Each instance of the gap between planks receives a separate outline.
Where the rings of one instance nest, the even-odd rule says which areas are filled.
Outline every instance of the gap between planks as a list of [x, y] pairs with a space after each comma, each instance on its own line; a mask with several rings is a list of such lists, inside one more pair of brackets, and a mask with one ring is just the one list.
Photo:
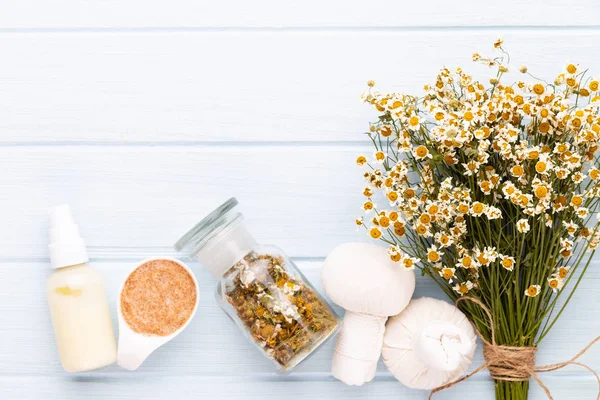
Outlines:
[[42, 28], [0, 28], [0, 34], [63, 33], [93, 33], [205, 33], [299, 33], [303, 32], [318, 33], [352, 33], [361, 32], [370, 33], [389, 32], [393, 33], [402, 32], [429, 32], [433, 33], [454, 32], [547, 32], [600, 31], [600, 25], [564, 25], [560, 26], [542, 25], [522, 25], [510, 26], [500, 25], [478, 26], [467, 26], [450, 25], [446, 26], [362, 26], [355, 27], [349, 26], [330, 27], [322, 26], [312, 27], [308, 26], [288, 27], [271, 27], [267, 26], [255, 27], [197, 27], [193, 26], [181, 27], [106, 27], [96, 27], [92, 28], [80, 27]]

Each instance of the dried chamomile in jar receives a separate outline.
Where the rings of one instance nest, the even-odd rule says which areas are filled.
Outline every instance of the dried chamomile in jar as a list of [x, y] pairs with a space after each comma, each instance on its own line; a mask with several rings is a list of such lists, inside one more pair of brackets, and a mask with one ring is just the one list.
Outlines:
[[295, 358], [309, 351], [319, 342], [333, 331], [338, 322], [328, 305], [322, 301], [315, 291], [298, 277], [293, 276], [282, 256], [251, 252], [235, 264], [225, 276], [231, 275], [232, 279], [225, 287], [225, 296], [236, 312], [239, 318], [248, 329], [253, 340], [259, 344], [276, 362], [285, 367], [295, 362]]

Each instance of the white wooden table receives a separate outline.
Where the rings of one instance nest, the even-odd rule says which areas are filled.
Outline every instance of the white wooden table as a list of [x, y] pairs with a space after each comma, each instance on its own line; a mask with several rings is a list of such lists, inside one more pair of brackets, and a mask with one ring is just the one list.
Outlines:
[[[418, 91], [442, 65], [466, 67], [484, 78], [490, 73], [470, 63], [472, 52], [490, 53], [493, 40], [501, 34], [517, 66], [525, 62], [534, 74], [551, 78], [569, 61], [578, 61], [600, 77], [600, 4], [595, 0], [509, 0], [502, 2], [428, 0], [412, 2], [391, 1], [306, 1], [290, 4], [281, 1], [106, 0], [0, 1], [0, 399], [182, 399], [186, 398], [273, 399], [426, 399], [427, 393], [405, 389], [382, 367], [375, 381], [360, 388], [350, 388], [330, 377], [331, 342], [289, 377], [276, 377], [267, 361], [242, 337], [213, 301], [214, 280], [196, 264], [201, 289], [200, 308], [195, 320], [179, 338], [158, 351], [134, 374], [115, 367], [75, 376], [63, 373], [56, 354], [43, 285], [50, 273], [47, 257], [47, 207], [69, 201], [88, 243], [94, 267], [104, 274], [114, 316], [117, 288], [128, 268], [147, 255], [175, 255], [170, 245], [217, 202], [237, 195], [251, 231], [261, 242], [278, 244], [294, 257], [311, 281], [320, 287], [319, 268], [328, 251], [343, 241], [365, 240], [353, 227], [353, 217], [360, 215], [361, 176], [352, 163], [357, 154], [371, 150], [361, 134], [374, 115], [358, 100], [367, 79], [375, 79], [382, 90]], [[563, 318], [540, 348], [539, 363], [567, 360], [600, 331], [600, 263], [598, 259]], [[591, 374], [571, 367], [543, 377], [557, 399], [595, 399], [596, 383]], [[444, 399], [493, 399], [493, 388], [485, 372], [435, 398]], [[420, 278], [416, 295], [441, 296], [425, 278]], [[593, 367], [600, 370], [600, 347], [583, 357]], [[533, 384], [532, 399], [546, 398]]]

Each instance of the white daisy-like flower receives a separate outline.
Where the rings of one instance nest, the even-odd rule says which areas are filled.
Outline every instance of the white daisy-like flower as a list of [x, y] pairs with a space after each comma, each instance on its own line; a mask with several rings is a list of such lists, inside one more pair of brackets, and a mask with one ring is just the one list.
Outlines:
[[535, 297], [539, 295], [541, 291], [541, 286], [539, 285], [530, 285], [525, 291], [525, 295], [529, 297]]
[[529, 225], [528, 219], [521, 219], [516, 222], [517, 230], [521, 233], [525, 233], [529, 232], [530, 228], [530, 223]]

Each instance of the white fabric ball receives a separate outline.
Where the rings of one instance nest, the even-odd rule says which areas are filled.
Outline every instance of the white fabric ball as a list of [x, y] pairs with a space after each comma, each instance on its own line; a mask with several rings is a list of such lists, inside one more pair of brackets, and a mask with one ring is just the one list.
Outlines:
[[413, 294], [415, 286], [415, 272], [391, 260], [386, 248], [366, 243], [346, 243], [335, 248], [326, 258], [321, 275], [322, 284], [326, 294], [333, 302], [349, 311], [385, 317], [398, 314], [407, 306]]
[[383, 360], [388, 368], [399, 381], [410, 388], [425, 389], [432, 389], [456, 379], [466, 372], [472, 360], [476, 345], [476, 336], [472, 325], [463, 313], [453, 305], [441, 300], [429, 298], [420, 298], [413, 301], [398, 315], [388, 319], [385, 332], [382, 351]]

